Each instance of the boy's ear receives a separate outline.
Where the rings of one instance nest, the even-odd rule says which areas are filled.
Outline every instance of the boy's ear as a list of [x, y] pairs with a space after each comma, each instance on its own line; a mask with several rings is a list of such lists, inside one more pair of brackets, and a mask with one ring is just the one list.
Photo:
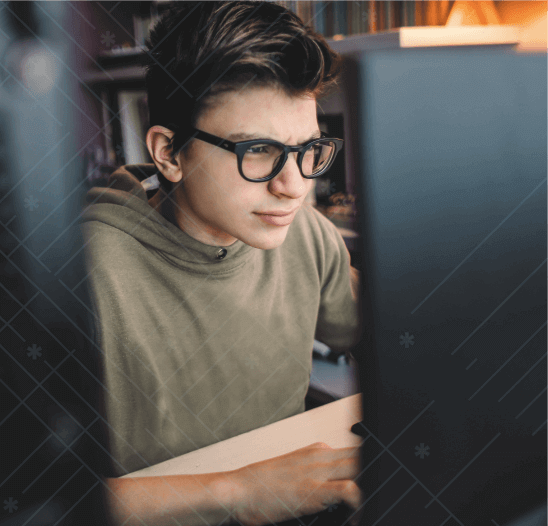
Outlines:
[[173, 152], [171, 142], [174, 132], [162, 126], [156, 125], [148, 129], [146, 137], [146, 144], [151, 157], [158, 170], [163, 174], [166, 179], [173, 183], [179, 182], [182, 178], [182, 172], [180, 164], [177, 159], [172, 156]]

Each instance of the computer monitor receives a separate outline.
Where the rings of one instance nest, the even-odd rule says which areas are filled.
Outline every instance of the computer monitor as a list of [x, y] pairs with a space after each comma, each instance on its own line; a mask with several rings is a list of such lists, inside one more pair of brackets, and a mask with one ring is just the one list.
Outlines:
[[367, 436], [362, 448], [363, 471], [359, 481], [366, 493], [363, 526], [453, 526], [546, 524], [546, 230], [547, 132], [546, 55], [524, 54], [485, 45], [480, 47], [406, 49], [362, 53], [349, 63], [355, 74], [356, 116], [353, 125], [357, 155], [364, 275], [362, 293], [364, 336], [357, 354], [364, 407], [363, 423]]

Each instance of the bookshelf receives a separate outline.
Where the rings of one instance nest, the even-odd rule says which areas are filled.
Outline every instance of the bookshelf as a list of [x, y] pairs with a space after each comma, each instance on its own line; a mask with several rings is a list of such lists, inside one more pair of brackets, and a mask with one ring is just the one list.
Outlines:
[[[398, 49], [415, 47], [493, 45], [514, 45], [518, 43], [519, 32], [517, 27], [505, 25], [491, 25], [493, 26], [433, 27], [424, 26], [418, 27], [403, 27], [388, 31], [366, 34], [357, 34], [336, 40], [328, 39], [329, 45], [337, 52], [343, 54], [382, 49]], [[90, 84], [103, 85], [115, 82], [138, 81], [144, 81], [144, 72], [142, 66], [143, 53], [142, 49], [132, 48], [116, 57], [126, 59], [126, 64], [120, 64], [118, 60], [111, 67], [102, 60], [103, 68], [89, 70], [84, 74], [83, 81]]]
[[358, 34], [372, 33], [404, 27], [408, 27], [424, 25], [445, 25], [454, 2], [441, 0], [429, 1], [374, 1], [370, 0], [356, 1], [302, 1], [278, 1], [275, 2], [295, 12], [308, 25], [327, 37], [343, 37]]
[[[275, 3], [294, 11], [307, 24], [332, 42], [352, 40], [358, 36], [383, 34], [385, 36], [374, 40], [382, 45], [385, 37], [390, 43], [394, 37], [386, 36], [396, 29], [402, 40], [400, 47], [418, 46], [419, 28], [436, 27], [441, 36], [446, 23], [459, 19], [452, 10], [455, 4], [471, 4], [479, 16], [477, 20], [469, 18], [469, 22], [477, 24], [490, 23], [494, 26], [479, 25], [466, 27], [455, 27], [455, 35], [469, 28], [470, 32], [460, 37], [468, 45], [474, 31], [494, 34], [490, 28], [500, 26], [509, 16], [519, 23], [514, 12], [498, 17], [497, 12], [507, 13], [507, 5], [494, 6], [502, 2], [459, 2], [444, 0], [391, 1], [387, 0], [326, 1], [316, 0], [276, 0]], [[107, 31], [103, 49], [97, 54], [95, 70], [89, 70], [84, 78], [85, 82], [96, 83], [141, 78], [140, 69], [145, 40], [150, 28], [171, 3], [161, 0], [138, 2], [97, 2], [101, 9], [96, 10], [99, 16], [116, 8], [117, 27], [113, 26], [119, 34], [123, 29], [123, 40], [109, 43], [107, 35], [115, 33]], [[436, 32], [430, 32], [424, 46], [434, 45], [431, 36]], [[547, 2], [513, 2], [519, 4], [545, 4]], [[455, 40], [447, 45], [456, 45], [459, 36], [455, 36]], [[406, 38], [415, 39], [406, 43]], [[520, 6], [525, 14], [527, 10]]]

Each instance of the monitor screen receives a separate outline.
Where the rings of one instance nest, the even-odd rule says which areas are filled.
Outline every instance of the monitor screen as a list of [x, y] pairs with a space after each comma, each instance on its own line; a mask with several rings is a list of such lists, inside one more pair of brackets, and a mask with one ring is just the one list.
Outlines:
[[358, 354], [367, 438], [363, 446], [361, 483], [366, 495], [363, 524], [439, 526], [510, 524], [546, 502], [546, 128], [546, 55], [525, 55], [488, 46], [477, 47], [383, 50], [364, 53], [354, 59], [357, 110], [355, 124], [363, 257], [365, 270], [362, 290], [364, 338]]

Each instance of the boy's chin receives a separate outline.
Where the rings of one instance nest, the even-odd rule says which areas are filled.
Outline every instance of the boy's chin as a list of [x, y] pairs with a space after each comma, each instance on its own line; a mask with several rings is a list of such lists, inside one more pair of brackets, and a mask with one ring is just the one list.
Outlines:
[[283, 232], [278, 232], [272, 235], [266, 235], [264, 234], [255, 238], [244, 241], [251, 246], [263, 250], [269, 250], [277, 248], [282, 245], [285, 240], [287, 234], [288, 228], [283, 228]]

